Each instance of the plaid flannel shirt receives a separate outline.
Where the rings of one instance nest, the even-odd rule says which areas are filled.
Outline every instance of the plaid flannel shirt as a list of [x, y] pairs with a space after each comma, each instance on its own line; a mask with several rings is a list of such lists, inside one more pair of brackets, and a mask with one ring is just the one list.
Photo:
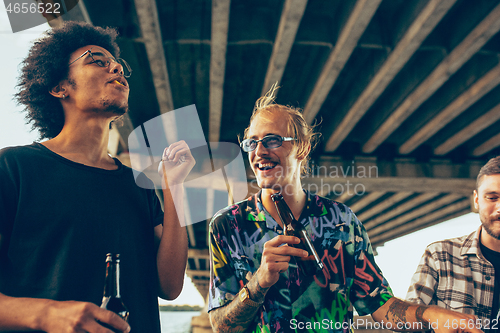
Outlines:
[[485, 259], [480, 250], [479, 237], [481, 228], [467, 236], [440, 241], [431, 244], [427, 247], [414, 275], [406, 297], [408, 301], [421, 304], [434, 305], [464, 313], [476, 315], [481, 320], [490, 320], [493, 300], [495, 275], [493, 265]]

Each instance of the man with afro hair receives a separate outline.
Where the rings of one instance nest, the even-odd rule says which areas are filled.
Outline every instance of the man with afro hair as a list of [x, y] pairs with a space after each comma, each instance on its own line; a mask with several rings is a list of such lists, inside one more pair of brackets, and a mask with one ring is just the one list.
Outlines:
[[[157, 296], [173, 300], [181, 293], [187, 258], [187, 233], [181, 226], [183, 216], [174, 207], [182, 207], [183, 186], [169, 187], [169, 183], [182, 183], [195, 163], [186, 143], [182, 140], [165, 148], [159, 168], [162, 184], [165, 215], [154, 190], [137, 187], [132, 171], [107, 153], [110, 123], [127, 112], [130, 87], [126, 79], [132, 73], [129, 65], [118, 57], [117, 32], [113, 29], [95, 27], [86, 23], [68, 22], [62, 26], [49, 30], [43, 37], [35, 42], [23, 63], [16, 97], [27, 113], [26, 118], [45, 140], [25, 146], [11, 147], [0, 150], [0, 331], [49, 332], [160, 332]], [[130, 313], [128, 323], [113, 312], [100, 308], [104, 283], [106, 253], [119, 253], [121, 260], [121, 296]]]

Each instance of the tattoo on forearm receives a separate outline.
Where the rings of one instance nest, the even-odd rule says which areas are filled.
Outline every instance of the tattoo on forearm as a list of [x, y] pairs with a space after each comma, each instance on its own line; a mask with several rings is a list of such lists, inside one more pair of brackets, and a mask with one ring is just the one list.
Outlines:
[[253, 320], [257, 312], [258, 308], [241, 303], [240, 298], [235, 298], [231, 303], [221, 308], [214, 310], [209, 313], [211, 322], [215, 332], [244, 332], [248, 326]]
[[[214, 310], [209, 313], [210, 319], [212, 326], [216, 332], [244, 332], [254, 319], [260, 307], [253, 306], [248, 304], [243, 304], [237, 296], [232, 302], [221, 308]], [[261, 288], [258, 283], [257, 276], [248, 282], [247, 286], [250, 291], [251, 299], [259, 303], [263, 301], [268, 288]]]
[[[415, 310], [415, 317], [413, 317], [413, 310], [415, 305], [396, 299], [390, 305], [388, 310], [385, 316], [387, 320], [392, 322], [394, 324], [401, 323], [414, 322], [415, 319], [423, 324], [423, 329], [426, 330], [428, 329], [428, 325], [427, 321], [423, 318], [423, 314], [428, 307], [423, 305], [418, 305]], [[411, 306], [410, 314], [408, 311]]]
[[394, 323], [401, 322], [407, 322], [407, 318], [406, 317], [408, 308], [411, 306], [408, 303], [395, 299], [393, 303], [390, 306], [388, 311], [386, 315], [386, 319], [391, 320], [389, 317], [390, 314]]
[[262, 288], [258, 282], [258, 277], [256, 273], [255, 276], [248, 282], [247, 287], [249, 288], [250, 292], [251, 299], [258, 303], [262, 303], [269, 288]]
[[424, 323], [426, 323], [426, 321], [423, 317], [423, 314], [427, 308], [428, 307], [423, 306], [419, 306], [416, 310], [415, 317], [416, 315], [416, 319]]
[[424, 329], [429, 329], [428, 321], [423, 318], [423, 314], [428, 307], [426, 306], [420, 305], [422, 306], [418, 306], [415, 313], [416, 319], [424, 324]]

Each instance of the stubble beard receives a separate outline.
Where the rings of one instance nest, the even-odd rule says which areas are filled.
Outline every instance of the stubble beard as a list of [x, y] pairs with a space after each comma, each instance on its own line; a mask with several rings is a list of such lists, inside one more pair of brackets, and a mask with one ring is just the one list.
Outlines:
[[257, 174], [255, 170], [254, 172], [255, 176], [256, 175], [258, 186], [262, 189], [270, 189], [281, 190], [280, 180], [282, 177], [282, 169], [279, 165], [274, 168], [278, 168], [275, 173], [275, 174], [268, 176], [270, 177], [266, 177], [263, 175], [257, 176]]
[[[483, 229], [485, 230], [487, 234], [494, 238], [498, 240], [500, 240], [500, 230], [497, 231], [493, 230], [493, 223], [491, 217], [483, 215], [480, 211], [480, 218], [482, 225]], [[494, 219], [499, 221], [500, 217], [500, 216], [495, 216]]]
[[302, 192], [302, 188], [299, 184], [299, 189], [296, 188], [295, 178], [290, 176], [290, 172], [294, 172], [294, 169], [289, 169], [285, 171], [281, 165], [277, 165], [275, 168], [277, 169], [273, 175], [269, 177], [262, 176], [257, 178], [259, 188], [264, 189], [268, 189], [283, 193], [287, 195], [293, 195], [299, 193], [296, 191]]
[[129, 108], [128, 106], [128, 102], [120, 104], [117, 103], [106, 99], [102, 99], [101, 102], [102, 107], [102, 111], [100, 112], [109, 112], [119, 117], [123, 116], [124, 115], [128, 112]]

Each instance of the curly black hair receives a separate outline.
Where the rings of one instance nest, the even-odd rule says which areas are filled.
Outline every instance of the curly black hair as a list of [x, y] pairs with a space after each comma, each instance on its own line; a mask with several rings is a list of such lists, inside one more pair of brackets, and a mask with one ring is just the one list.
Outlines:
[[40, 139], [53, 138], [61, 132], [64, 124], [64, 115], [62, 106], [58, 98], [51, 95], [49, 91], [68, 76], [70, 56], [76, 50], [87, 45], [97, 45], [109, 51], [115, 58], [119, 56], [119, 48], [116, 42], [118, 34], [115, 29], [96, 27], [86, 23], [69, 21], [60, 27], [54, 28], [45, 32], [43, 37], [34, 42], [27, 56], [21, 64], [22, 68], [17, 85], [18, 91], [15, 95], [18, 104], [25, 106], [27, 124], [31, 124], [33, 130], [38, 130], [40, 134]]

